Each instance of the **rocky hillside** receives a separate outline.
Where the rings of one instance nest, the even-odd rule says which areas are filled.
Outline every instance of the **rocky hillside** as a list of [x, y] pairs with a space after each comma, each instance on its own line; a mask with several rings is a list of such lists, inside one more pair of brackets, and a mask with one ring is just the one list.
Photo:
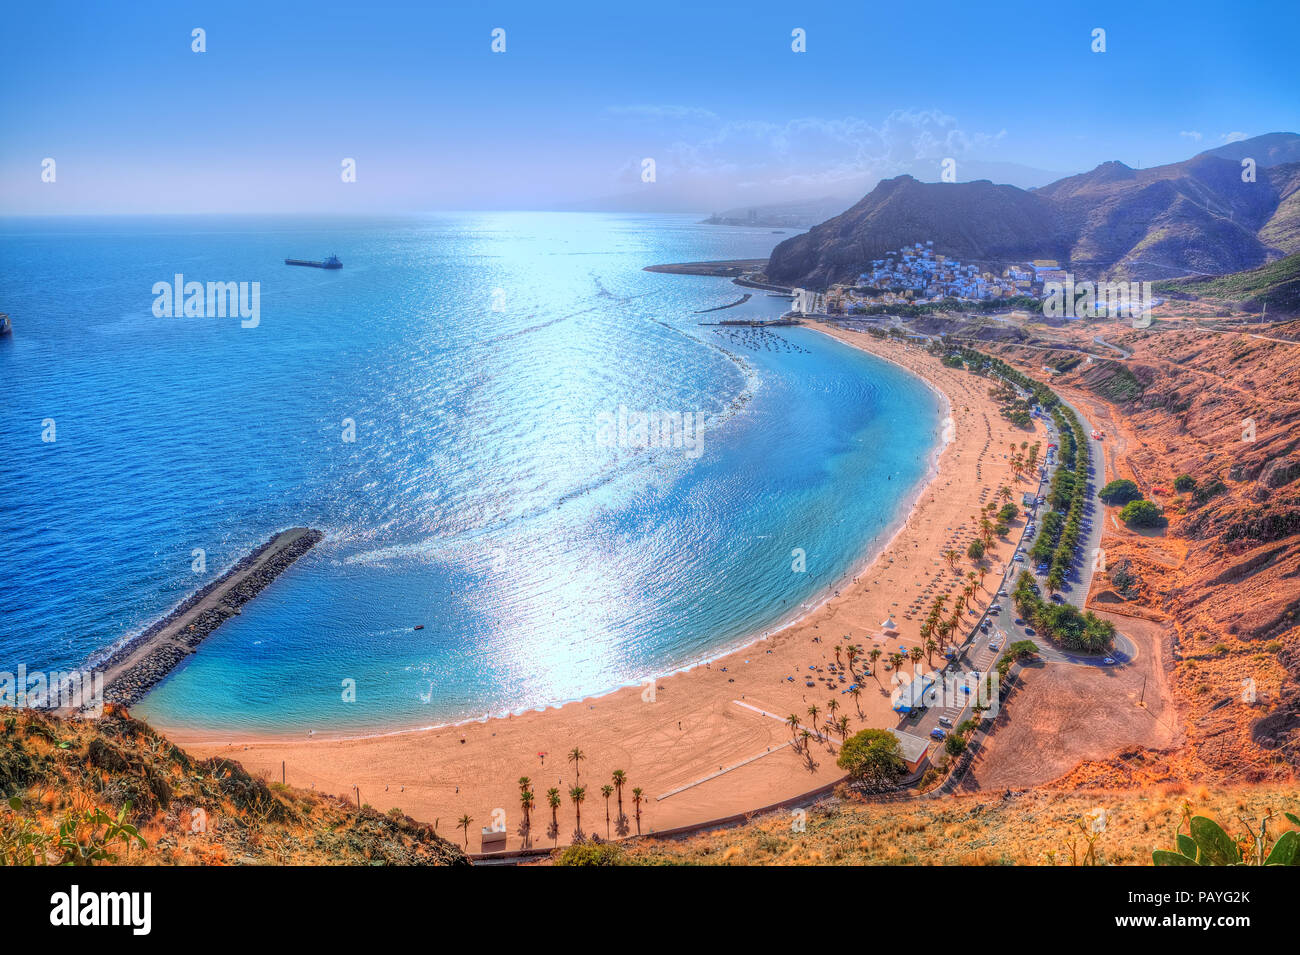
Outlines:
[[1208, 279], [1182, 279], [1156, 283], [1156, 293], [1179, 299], [1204, 300], [1220, 303], [1229, 308], [1256, 313], [1265, 313], [1269, 319], [1300, 315], [1300, 252], [1255, 269]]
[[1233, 835], [1243, 833], [1242, 818], [1256, 826], [1269, 815], [1268, 835], [1274, 839], [1295, 827], [1282, 812], [1297, 813], [1300, 799], [1291, 785], [1229, 786], [1190, 786], [1171, 783], [1139, 790], [1026, 791], [888, 803], [863, 802], [847, 793], [808, 809], [802, 831], [796, 831], [791, 812], [773, 814], [730, 829], [715, 830], [684, 838], [640, 840], [624, 850], [607, 851], [602, 863], [630, 865], [1151, 865], [1154, 848], [1173, 848], [1177, 831], [1187, 832], [1187, 811], [1214, 819]]
[[1001, 260], [1066, 255], [1069, 237], [1058, 233], [1054, 206], [1031, 192], [985, 181], [966, 183], [924, 183], [906, 175], [881, 182], [869, 195], [840, 215], [776, 246], [766, 269], [769, 279], [778, 284], [821, 288], [837, 282], [854, 282], [870, 261], [905, 244], [933, 239], [935, 251], [967, 260]]
[[461, 849], [397, 810], [358, 809], [344, 797], [294, 789], [251, 776], [236, 762], [219, 758], [196, 760], [112, 703], [102, 720], [65, 719], [29, 710], [0, 710], [0, 864], [249, 864], [460, 865], [469, 863]]
[[[1300, 765], [1300, 345], [1288, 340], [1300, 333], [1300, 322], [1269, 329], [1272, 338], [1172, 324], [1149, 330], [1108, 331], [1106, 340], [1133, 353], [1129, 360], [1080, 363], [1054, 379], [1054, 386], [1075, 394], [1107, 434], [1108, 479], [1127, 478], [1161, 508], [1168, 525], [1149, 529], [1128, 529], [1115, 518], [1116, 507], [1103, 514], [1107, 570], [1093, 591], [1093, 605], [1168, 622], [1172, 629], [1170, 681], [1184, 716], [1188, 748], [1172, 758], [1159, 757], [1178, 778], [1276, 779], [1291, 776]], [[1036, 371], [1042, 354], [1009, 347], [1004, 356]], [[1082, 774], [1075, 782], [1115, 779], [1104, 771], [1101, 776]]]
[[[1300, 134], [1276, 133], [1233, 144], [1232, 156], [1205, 153], [1179, 163], [1138, 170], [1114, 161], [1031, 191], [986, 182], [922, 183], [907, 176], [885, 181], [848, 211], [778, 245], [770, 256], [767, 277], [780, 284], [818, 287], [854, 280], [871, 260], [906, 243], [933, 240], [935, 250], [967, 261], [1000, 262], [1050, 257], [1065, 261], [1082, 276], [1163, 279], [1198, 273], [1221, 274], [1256, 267], [1282, 255], [1300, 252]], [[1243, 182], [1239, 154], [1257, 159], [1256, 182]]]

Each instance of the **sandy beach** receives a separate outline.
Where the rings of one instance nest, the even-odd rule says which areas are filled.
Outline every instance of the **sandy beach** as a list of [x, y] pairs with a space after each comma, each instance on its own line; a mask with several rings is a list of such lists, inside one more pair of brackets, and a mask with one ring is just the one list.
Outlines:
[[[159, 727], [197, 756], [225, 755], [276, 782], [284, 773], [289, 784], [354, 797], [382, 811], [397, 807], [420, 820], [438, 821], [439, 831], [462, 844], [456, 822], [465, 813], [473, 818], [467, 847], [480, 851], [480, 828], [504, 817], [509, 849], [525, 848], [517, 779], [527, 775], [537, 798], [528, 846], [564, 844], [576, 836], [575, 813], [567, 793], [575, 783], [587, 787], [580, 819], [587, 835], [636, 834], [631, 787], [642, 788], [640, 831], [664, 830], [758, 809], [835, 782], [843, 775], [836, 765], [836, 737], [796, 752], [785, 718], [792, 713], [808, 726], [810, 705], [819, 707], [819, 724], [831, 710], [850, 719], [850, 730], [899, 725], [890, 707], [891, 688], [883, 657], [856, 702], [836, 673], [837, 649], [850, 643], [887, 652], [917, 645], [926, 607], [939, 593], [959, 594], [971, 565], [964, 553], [977, 528], [976, 512], [1004, 485], [1012, 486], [1015, 503], [1029, 484], [1012, 479], [1010, 444], [1043, 439], [1006, 423], [988, 395], [989, 380], [947, 368], [917, 347], [827, 326], [815, 328], [909, 369], [945, 395], [950, 407], [949, 436], [935, 474], [887, 547], [796, 623], [725, 657], [657, 680], [653, 689], [634, 687], [556, 708], [442, 728], [347, 740], [215, 740], [209, 735]], [[975, 601], [986, 606], [1015, 545], [997, 540], [985, 562], [990, 571]], [[609, 799], [609, 825], [600, 789], [619, 768], [626, 774], [620, 827], [616, 800]], [[558, 831], [552, 831], [546, 792], [559, 788]], [[940, 555], [951, 546], [963, 555], [953, 571]], [[900, 635], [883, 638], [878, 625], [891, 616]], [[576, 768], [565, 756], [577, 746], [585, 757]]]

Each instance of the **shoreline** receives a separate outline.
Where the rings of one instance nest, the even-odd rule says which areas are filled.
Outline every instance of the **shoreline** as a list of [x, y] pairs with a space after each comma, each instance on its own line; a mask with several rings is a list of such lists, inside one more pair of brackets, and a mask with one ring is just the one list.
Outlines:
[[[970, 515], [1002, 485], [1013, 486], [1006, 445], [1025, 436], [1000, 417], [981, 380], [947, 368], [919, 348], [825, 326], [818, 330], [905, 368], [947, 401], [936, 465], [899, 513], [891, 533], [796, 616], [742, 646], [646, 682], [546, 708], [431, 727], [344, 738], [268, 737], [231, 732], [162, 731], [200, 757], [218, 755], [239, 760], [252, 772], [323, 792], [359, 794], [382, 810], [391, 805], [419, 818], [448, 820], [465, 812], [482, 821], [504, 806], [510, 820], [519, 818], [517, 777], [530, 773], [539, 798], [551, 784], [565, 792], [576, 774], [563, 755], [577, 745], [585, 754], [579, 782], [607, 780], [613, 769], [625, 770], [630, 786], [643, 786], [642, 831], [665, 830], [777, 803], [839, 781], [833, 738], [796, 752], [782, 714], [805, 715], [814, 703], [822, 714], [834, 706], [857, 729], [900, 725], [891, 707], [889, 674], [858, 663], [860, 696], [850, 696], [833, 644], [851, 642], [888, 653], [900, 645], [919, 646], [920, 607], [938, 593], [955, 593], [966, 581], [939, 559], [943, 549], [971, 536]], [[507, 848], [560, 844], [583, 835], [568, 831], [573, 809], [565, 805], [559, 831], [541, 832], [545, 811], [535, 812], [536, 829], [510, 826]], [[614, 837], [599, 825], [600, 800], [589, 787], [589, 831]], [[990, 564], [1008, 561], [1015, 545], [999, 540], [992, 549]], [[878, 622], [890, 616], [898, 621], [898, 635], [881, 635]], [[619, 836], [633, 833], [626, 816], [619, 814]], [[981, 588], [977, 603], [988, 603], [993, 591]]]
[[134, 705], [170, 674], [185, 657], [197, 651], [201, 642], [231, 617], [239, 615], [243, 605], [255, 597], [291, 565], [324, 537], [321, 531], [304, 527], [295, 527], [275, 534], [214, 579], [187, 597], [161, 618], [111, 652], [94, 666], [104, 673], [104, 702], [128, 706]]
[[[337, 734], [313, 731], [312, 742], [337, 742], [370, 740], [456, 728], [534, 714], [557, 712], [579, 703], [598, 701], [624, 691], [644, 688], [647, 684], [705, 667], [751, 648], [799, 624], [837, 598], [844, 589], [866, 573], [891, 546], [906, 527], [919, 501], [939, 476], [943, 453], [954, 439], [951, 401], [945, 393], [904, 365], [884, 356], [867, 352], [880, 360], [887, 361], [923, 383], [935, 398], [939, 406], [935, 439], [925, 472], [899, 501], [889, 521], [840, 575], [760, 631], [755, 630], [695, 658], [618, 685], [535, 706], [504, 708], [463, 718], [413, 726], [345, 731]], [[254, 730], [236, 739], [230, 731], [168, 727], [159, 723], [170, 735], [183, 734], [190, 741], [226, 742], [228, 746], [302, 740], [301, 730]], [[808, 326], [830, 338], [838, 338], [820, 326]], [[848, 348], [855, 345], [841, 340]]]

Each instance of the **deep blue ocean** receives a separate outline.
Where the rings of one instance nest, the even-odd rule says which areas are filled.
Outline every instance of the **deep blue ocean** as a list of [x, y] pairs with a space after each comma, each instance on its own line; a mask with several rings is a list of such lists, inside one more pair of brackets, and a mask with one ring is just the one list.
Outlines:
[[[745, 293], [728, 280], [647, 273], [646, 264], [766, 256], [781, 237], [765, 231], [704, 226], [688, 216], [492, 213], [378, 219], [202, 217], [0, 220], [0, 305], [15, 325], [0, 354], [0, 670], [80, 667], [147, 625], [278, 530], [299, 524], [321, 528], [327, 538], [251, 602], [134, 710], [163, 725], [226, 731], [350, 733], [426, 725], [577, 699], [701, 660], [771, 628], [825, 591], [887, 533], [929, 469], [941, 426], [939, 399], [909, 374], [808, 329], [745, 333], [699, 326], [699, 322], [783, 312], [789, 303], [758, 290], [744, 307], [696, 315]], [[260, 282], [260, 324], [246, 329], [237, 317], [155, 317], [153, 285], [179, 273], [194, 281]], [[597, 417], [626, 410], [703, 413], [708, 421], [698, 458], [679, 448], [604, 447], [597, 439]], [[333, 252], [345, 263], [341, 271], [286, 267], [284, 257], [319, 259]], [[792, 571], [794, 549], [806, 552], [806, 573]], [[206, 570], [193, 571], [195, 548], [206, 552]], [[345, 681], [355, 681], [356, 702], [344, 702]]]

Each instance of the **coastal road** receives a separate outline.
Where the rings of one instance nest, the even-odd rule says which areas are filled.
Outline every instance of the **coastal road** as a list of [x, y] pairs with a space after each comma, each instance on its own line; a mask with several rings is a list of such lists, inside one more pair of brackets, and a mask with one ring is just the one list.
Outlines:
[[[1037, 508], [1027, 514], [1017, 545], [1017, 554], [1026, 555], [1024, 561], [1010, 561], [999, 583], [998, 593], [989, 609], [979, 616], [968, 639], [942, 673], [958, 682], [954, 693], [952, 685], [936, 696], [935, 704], [904, 718], [895, 729], [928, 739], [935, 728], [949, 732], [970, 715], [968, 698], [960, 686], [974, 674], [986, 674], [993, 669], [1000, 654], [1009, 644], [1030, 639], [1039, 649], [1039, 656], [1047, 661], [1105, 669], [1127, 663], [1136, 656], [1136, 647], [1130, 639], [1117, 631], [1111, 657], [1116, 663], [1106, 664], [1103, 657], [1067, 651], [1054, 645], [1026, 621], [1018, 619], [1011, 595], [1015, 581], [1027, 562], [1033, 538], [1026, 531], [1037, 514]], [[1097, 565], [1102, 529], [1101, 515], [1104, 511], [1097, 496], [1105, 469], [1105, 451], [1102, 441], [1091, 438], [1092, 424], [1074, 405], [1061, 401], [1078, 416], [1089, 452], [1088, 488], [1084, 512], [1084, 531], [1062, 599], [1083, 610]], [[1058, 461], [1041, 469], [1035, 497], [1046, 497]], [[1053, 421], [1044, 418], [1048, 443], [1060, 443]], [[988, 634], [981, 629], [986, 619], [989, 623]], [[950, 725], [940, 724], [941, 717]]]

